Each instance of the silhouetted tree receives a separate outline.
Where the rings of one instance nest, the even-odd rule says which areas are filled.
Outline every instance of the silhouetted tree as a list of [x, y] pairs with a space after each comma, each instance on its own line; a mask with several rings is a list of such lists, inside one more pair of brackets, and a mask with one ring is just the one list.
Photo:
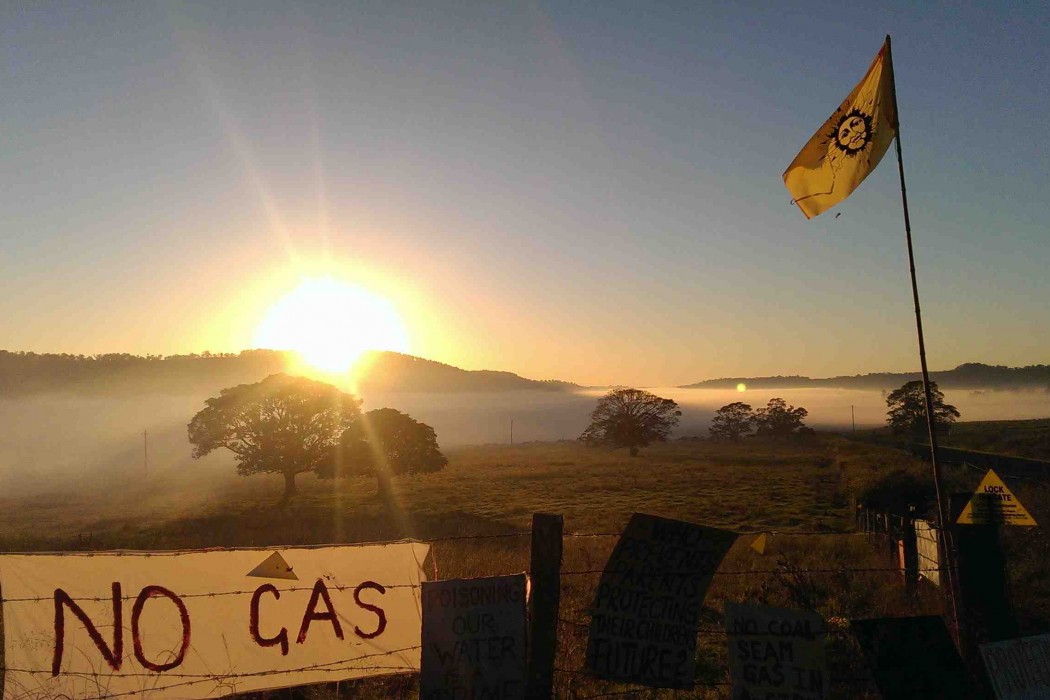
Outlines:
[[783, 398], [772, 398], [768, 402], [766, 407], [755, 411], [755, 424], [758, 436], [767, 436], [776, 439], [792, 436], [796, 431], [804, 425], [803, 421], [808, 415], [808, 411], [801, 407], [796, 408], [787, 404]]
[[591, 424], [578, 439], [590, 445], [609, 445], [615, 448], [629, 448], [631, 456], [637, 456], [639, 447], [646, 447], [653, 442], [666, 440], [674, 426], [678, 423], [681, 412], [673, 400], [662, 398], [643, 390], [628, 388], [611, 391], [601, 398], [591, 415]]
[[340, 448], [330, 471], [319, 471], [320, 476], [331, 476], [365, 474], [377, 476], [377, 494], [386, 501], [393, 496], [391, 477], [398, 474], [433, 472], [441, 470], [447, 463], [445, 456], [440, 452], [434, 428], [392, 408], [382, 408], [367, 412], [344, 431], [340, 438]]
[[[924, 387], [921, 379], [906, 383], [885, 397], [888, 408], [887, 422], [894, 434], [905, 435], [918, 439], [928, 434]], [[933, 406], [935, 427], [947, 434], [954, 423], [961, 415], [954, 405], [944, 404], [944, 395], [938, 388], [936, 382], [931, 382], [930, 387]]]
[[750, 405], [742, 402], [733, 402], [722, 407], [715, 413], [709, 430], [712, 439], [736, 442], [741, 438], [751, 433], [754, 428], [755, 418]]
[[188, 425], [189, 440], [194, 445], [193, 458], [200, 458], [219, 448], [226, 448], [235, 454], [238, 475], [246, 476], [259, 473], [278, 473], [284, 475], [285, 489], [278, 507], [284, 507], [295, 493], [296, 474], [327, 469], [331, 462], [331, 456], [340, 436], [360, 415], [360, 400], [326, 383], [277, 373], [257, 383], [223, 389], [219, 396], [205, 400], [206, 407], [195, 415]]

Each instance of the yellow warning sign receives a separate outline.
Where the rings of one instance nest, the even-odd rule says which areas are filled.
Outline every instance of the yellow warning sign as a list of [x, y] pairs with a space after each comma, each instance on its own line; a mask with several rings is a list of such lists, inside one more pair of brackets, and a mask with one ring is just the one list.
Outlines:
[[245, 576], [289, 580], [298, 580], [298, 577], [293, 573], [292, 569], [278, 551], [273, 553]]
[[767, 533], [761, 533], [753, 540], [750, 546], [752, 549], [760, 555], [764, 555], [767, 544]]
[[1037, 526], [1035, 520], [994, 471], [989, 470], [957, 520], [957, 524], [984, 525]]

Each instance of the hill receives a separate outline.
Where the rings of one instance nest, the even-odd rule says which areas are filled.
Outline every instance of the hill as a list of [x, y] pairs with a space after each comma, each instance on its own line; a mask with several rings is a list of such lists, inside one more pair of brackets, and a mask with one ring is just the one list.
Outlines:
[[539, 381], [524, 378], [511, 372], [486, 370], [466, 370], [450, 365], [409, 355], [392, 352], [376, 352], [363, 358], [359, 386], [362, 392], [491, 392], [525, 390], [558, 391], [574, 388], [578, 385], [556, 380]]
[[[256, 382], [271, 374], [285, 371], [290, 363], [288, 353], [270, 350], [246, 350], [238, 354], [210, 353], [164, 356], [155, 355], [139, 356], [123, 353], [93, 355], [45, 354], [0, 350], [0, 397], [13, 397], [44, 393], [107, 394], [188, 393], [211, 393], [228, 386]], [[575, 386], [566, 382], [530, 380], [509, 372], [465, 370], [439, 362], [393, 352], [377, 352], [365, 357], [359, 383], [361, 390], [389, 392], [495, 392], [525, 390], [560, 391]]]
[[[941, 389], [1001, 390], [1022, 389], [1040, 389], [1050, 391], [1050, 365], [1034, 365], [1017, 368], [977, 363], [964, 363], [951, 370], [930, 372], [931, 379], [937, 383]], [[682, 386], [678, 388], [729, 389], [734, 388], [740, 383], [744, 383], [751, 389], [818, 388], [872, 390], [892, 390], [909, 381], [922, 379], [919, 372], [905, 373], [875, 373], [825, 378], [813, 378], [801, 376], [743, 377], [713, 379]]]

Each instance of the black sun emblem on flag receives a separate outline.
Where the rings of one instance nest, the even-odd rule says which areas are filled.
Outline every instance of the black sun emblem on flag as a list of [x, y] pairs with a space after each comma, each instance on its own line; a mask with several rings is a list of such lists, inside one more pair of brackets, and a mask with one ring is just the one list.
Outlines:
[[840, 119], [836, 127], [829, 135], [831, 141], [838, 150], [848, 156], [853, 157], [864, 150], [871, 142], [873, 137], [872, 116], [854, 108]]

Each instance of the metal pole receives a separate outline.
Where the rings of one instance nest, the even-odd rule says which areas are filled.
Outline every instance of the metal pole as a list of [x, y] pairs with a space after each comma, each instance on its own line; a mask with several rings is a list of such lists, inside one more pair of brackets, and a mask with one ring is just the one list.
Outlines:
[[855, 413], [854, 406], [855, 405], [851, 405], [852, 432], [855, 436], [856, 430]]
[[[927, 363], [916, 273], [902, 153], [899, 119], [894, 125], [896, 132], [895, 143], [901, 189], [904, 220], [920, 359], [924, 390], [927, 424], [930, 442], [933, 477], [942, 533], [951, 525], [947, 499], [942, 488], [942, 474], [938, 457], [938, 451], [932, 395]], [[959, 629], [959, 618], [954, 585], [954, 559], [951, 549], [947, 546], [946, 537], [941, 537], [943, 555], [949, 578], [948, 590], [952, 617], [957, 633]], [[887, 55], [895, 116], [898, 117], [896, 88], [893, 67], [890, 36], [886, 36]]]

